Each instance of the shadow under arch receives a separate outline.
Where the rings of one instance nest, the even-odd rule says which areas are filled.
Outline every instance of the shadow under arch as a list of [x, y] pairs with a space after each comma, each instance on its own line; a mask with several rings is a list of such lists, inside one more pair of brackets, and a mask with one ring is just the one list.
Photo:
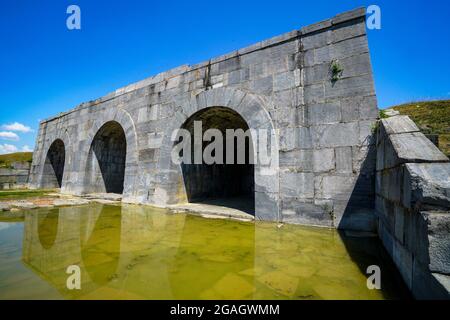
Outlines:
[[104, 192], [109, 193], [123, 193], [124, 187], [125, 172], [127, 151], [127, 141], [124, 129], [119, 123], [113, 120], [105, 123], [96, 133], [91, 143], [87, 158], [85, 178], [85, 192], [90, 193], [96, 192], [100, 193]]
[[[181, 162], [181, 168], [187, 200], [191, 202], [200, 202], [226, 206], [242, 210], [254, 215], [254, 165], [252, 160], [253, 152], [253, 143], [248, 124], [239, 113], [230, 108], [217, 106], [203, 109], [195, 113], [184, 122], [181, 128], [189, 131], [191, 139], [190, 149], [191, 153], [189, 163]], [[201, 124], [201, 132], [197, 132], [203, 137], [205, 132], [212, 129], [220, 131], [222, 137], [221, 141], [215, 141], [218, 137], [214, 137], [211, 142], [207, 141], [202, 142], [201, 150], [202, 154], [209, 144], [221, 144], [223, 148], [216, 148], [211, 154], [217, 162], [208, 165], [202, 157], [201, 163], [194, 163], [196, 142], [194, 136], [199, 128], [197, 124]], [[234, 136], [227, 137], [227, 129], [235, 130], [237, 134], [242, 133], [242, 140]], [[228, 150], [227, 140], [232, 140], [233, 150]], [[183, 148], [182, 152], [187, 152]]]
[[84, 212], [80, 218], [80, 241], [82, 262], [89, 277], [96, 285], [104, 285], [111, 281], [112, 277], [116, 274], [119, 266], [121, 243], [121, 206], [98, 205], [89, 208], [88, 212]]
[[56, 139], [50, 146], [47, 152], [44, 164], [41, 185], [44, 188], [61, 188], [63, 179], [64, 169], [65, 165], [66, 153], [64, 142], [60, 139]]

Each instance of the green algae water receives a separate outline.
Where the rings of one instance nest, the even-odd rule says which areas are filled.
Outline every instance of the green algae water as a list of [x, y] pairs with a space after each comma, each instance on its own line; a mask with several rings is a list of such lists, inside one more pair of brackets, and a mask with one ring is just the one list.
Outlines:
[[[219, 219], [208, 219], [193, 215], [171, 213], [150, 207], [127, 205], [117, 206], [95, 204], [84, 206], [25, 211], [21, 220], [0, 216], [0, 299], [395, 299], [408, 298], [408, 294], [396, 271], [376, 238], [349, 237], [334, 230], [290, 225], [279, 226], [273, 223], [247, 222]], [[366, 267], [377, 264], [381, 269], [382, 290], [368, 290], [366, 283]], [[81, 290], [69, 290], [66, 285], [69, 275], [66, 271], [70, 265], [80, 266]]]

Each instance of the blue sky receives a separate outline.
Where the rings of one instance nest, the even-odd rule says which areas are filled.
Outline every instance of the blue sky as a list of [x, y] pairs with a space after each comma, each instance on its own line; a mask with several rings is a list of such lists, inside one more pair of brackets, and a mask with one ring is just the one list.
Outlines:
[[[331, 17], [340, 12], [376, 3], [382, 9], [382, 30], [368, 31], [378, 101], [381, 108], [414, 100], [450, 98], [450, 0], [427, 0], [392, 1], [383, 0], [361, 1], [354, 0], [236, 1], [169, 1], [119, 0], [115, 1], [95, 0], [15, 0], [3, 2], [0, 12], [0, 152], [33, 148], [40, 120], [74, 107], [82, 102], [97, 98], [120, 87], [182, 64], [194, 64], [271, 37]], [[81, 7], [81, 30], [70, 31], [66, 27], [66, 9], [71, 3]]]

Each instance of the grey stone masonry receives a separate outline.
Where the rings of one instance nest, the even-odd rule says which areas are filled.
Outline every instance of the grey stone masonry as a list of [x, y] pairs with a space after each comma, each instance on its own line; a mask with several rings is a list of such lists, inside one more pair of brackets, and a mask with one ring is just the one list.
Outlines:
[[378, 221], [378, 233], [384, 245], [402, 274], [403, 278], [415, 297], [422, 299], [450, 299], [450, 162], [418, 129], [412, 120], [406, 116], [397, 116], [380, 121], [377, 137], [376, 210]]
[[[378, 112], [365, 25], [365, 8], [360, 8], [310, 26], [295, 30], [192, 66], [185, 65], [126, 86], [96, 100], [84, 103], [73, 109], [41, 122], [33, 160], [30, 184], [33, 188], [45, 187], [44, 175], [52, 173], [50, 165], [45, 168], [48, 150], [57, 138], [65, 143], [64, 171], [61, 186], [62, 193], [81, 194], [93, 189], [87, 184], [94, 179], [98, 182], [102, 179], [101, 165], [105, 158], [97, 154], [92, 142], [103, 148], [115, 141], [106, 138], [105, 123], [116, 122], [122, 127], [126, 142], [126, 158], [123, 194], [123, 201], [164, 206], [188, 201], [181, 168], [171, 162], [172, 134], [197, 112], [214, 107], [225, 107], [237, 112], [245, 121], [250, 129], [262, 129], [271, 131], [277, 155], [269, 169], [260, 163], [254, 166], [254, 187], [255, 215], [257, 219], [365, 230], [374, 230], [375, 168], [375, 142], [372, 136], [372, 129], [378, 117]], [[330, 70], [331, 63], [339, 63], [344, 71], [338, 81], [332, 81]], [[117, 164], [119, 157], [114, 157], [112, 152], [106, 152]]]
[[29, 175], [30, 171], [30, 163], [26, 162], [13, 162], [10, 168], [0, 168], [0, 190], [7, 189], [13, 189], [26, 188], [28, 184]]

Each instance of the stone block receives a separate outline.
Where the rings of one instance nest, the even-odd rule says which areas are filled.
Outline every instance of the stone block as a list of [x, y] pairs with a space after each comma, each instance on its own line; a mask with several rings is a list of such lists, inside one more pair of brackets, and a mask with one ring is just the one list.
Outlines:
[[296, 198], [286, 197], [281, 200], [281, 207], [282, 221], [286, 223], [312, 225], [332, 227], [333, 223], [332, 217], [329, 212], [325, 210], [323, 206], [318, 205], [311, 201], [301, 200]]
[[284, 152], [284, 151], [280, 152], [279, 157], [279, 165], [281, 168], [286, 167], [295, 167], [298, 171], [307, 172], [313, 172], [313, 150], [307, 150], [303, 149], [301, 150], [293, 150]]
[[450, 274], [450, 211], [427, 211], [420, 214], [426, 219], [427, 223], [429, 264], [429, 268], [431, 272], [435, 272], [443, 274]]
[[273, 80], [273, 91], [281, 91], [293, 88], [295, 87], [295, 82], [294, 73], [292, 72], [286, 72], [274, 75]]
[[325, 124], [336, 123], [340, 122], [341, 118], [341, 113], [340, 104], [339, 100], [334, 102], [325, 103], [317, 104], [313, 104], [308, 106], [308, 121], [310, 125], [318, 125]]
[[335, 162], [334, 149], [317, 149], [313, 151], [313, 168], [314, 172], [318, 173], [323, 172], [327, 172], [331, 171], [335, 169]]
[[254, 92], [267, 95], [273, 92], [273, 79], [271, 75], [270, 75], [263, 78], [257, 79], [251, 82], [251, 88]]
[[221, 73], [225, 73], [233, 71], [241, 68], [240, 59], [240, 57], [238, 56], [233, 58], [232, 58], [222, 61], [218, 63], [218, 72]]
[[297, 140], [298, 142], [297, 132], [297, 128], [281, 128], [280, 131], [280, 151], [289, 151], [295, 149], [298, 145]]
[[312, 148], [312, 136], [311, 131], [309, 127], [298, 127], [296, 131], [297, 141], [297, 146], [301, 149], [305, 149]]
[[355, 178], [352, 176], [329, 175], [327, 176], [315, 176], [315, 193], [316, 197], [323, 199], [327, 199], [348, 200], [355, 185]]
[[413, 254], [409, 251], [397, 241], [393, 238], [393, 253], [392, 257], [396, 265], [408, 287], [411, 288], [413, 279]]
[[288, 170], [283, 170], [285, 171], [280, 172], [280, 191], [283, 195], [292, 197], [305, 198], [314, 198], [314, 173], [293, 172]]
[[350, 147], [340, 147], [335, 149], [336, 165], [336, 172], [341, 173], [351, 173], [353, 172], [352, 165], [352, 148]]
[[304, 85], [307, 85], [306, 86], [318, 83], [321, 83], [330, 79], [330, 65], [326, 63], [322, 64], [318, 64], [310, 67], [306, 67], [303, 69], [304, 79]]
[[392, 202], [399, 203], [401, 202], [401, 189], [403, 174], [403, 168], [393, 168], [391, 169], [382, 171], [378, 173], [378, 175], [380, 182], [380, 187], [376, 192], [381, 195], [386, 199]]
[[314, 64], [329, 64], [333, 59], [333, 48], [332, 44], [327, 46], [322, 47], [315, 49], [314, 50]]
[[347, 97], [374, 95], [374, 86], [373, 79], [371, 75], [361, 75], [357, 76], [348, 78], [342, 78], [335, 82], [334, 83], [330, 81], [324, 82], [324, 95], [326, 99], [349, 98]]
[[359, 76], [371, 73], [371, 68], [370, 57], [368, 53], [363, 53], [357, 55], [345, 58], [339, 60], [339, 62], [342, 67], [343, 71], [341, 77], [343, 78]]
[[332, 39], [333, 43], [335, 43], [351, 38], [364, 35], [366, 34], [366, 26], [364, 22], [365, 21], [356, 22], [352, 21], [348, 21], [340, 24], [334, 27], [332, 31]]
[[[335, 225], [339, 229], [359, 231], [368, 232], [375, 232], [377, 228], [375, 215], [372, 209], [362, 209], [352, 208], [348, 215], [344, 212], [347, 210], [341, 210], [342, 206], [338, 204], [335, 204], [334, 215], [335, 213]], [[346, 204], [343, 205], [346, 207]]]
[[369, 51], [367, 37], [363, 36], [352, 38], [333, 44], [333, 48], [331, 56], [328, 61], [335, 59], [340, 60], [349, 57], [361, 54], [368, 53]]
[[316, 64], [315, 59], [315, 51], [313, 48], [312, 50], [308, 50], [304, 52], [303, 53], [301, 56], [300, 61], [299, 61], [302, 66], [306, 67], [310, 67]]
[[393, 257], [394, 251], [394, 243], [395, 239], [394, 239], [392, 234], [389, 230], [384, 223], [385, 222], [381, 219], [380, 218], [378, 225], [378, 234], [380, 239], [383, 244], [383, 245], [391, 257]]
[[269, 172], [261, 170], [255, 170], [254, 178], [255, 190], [256, 192], [273, 193], [278, 193], [279, 191], [279, 186], [278, 181], [275, 176], [275, 175], [279, 173], [275, 171]]
[[364, 18], [366, 14], [366, 9], [363, 7], [361, 7], [356, 9], [345, 12], [342, 13], [335, 16], [335, 17], [331, 19], [332, 24], [335, 25], [348, 21], [360, 18]]
[[420, 132], [414, 133], [406, 133], [390, 135], [388, 140], [384, 147], [384, 167], [387, 168], [394, 167], [404, 163], [439, 162], [449, 162], [448, 158], [429, 140]]
[[331, 27], [331, 20], [327, 19], [301, 28], [300, 32], [303, 36], [302, 41], [307, 43], [302, 44], [306, 47], [320, 47], [327, 43], [330, 39], [329, 31], [320, 31]]
[[305, 86], [304, 89], [304, 100], [306, 104], [312, 104], [324, 102], [324, 88], [323, 84], [313, 84], [315, 85]]
[[353, 122], [349, 123], [340, 123], [323, 125], [313, 126], [311, 128], [313, 143], [315, 147], [325, 148], [330, 147], [341, 147], [357, 145], [359, 144], [359, 127], [357, 122]]
[[404, 243], [405, 223], [405, 219], [409, 218], [405, 216], [407, 212], [404, 208], [399, 205], [396, 204], [394, 207], [394, 225], [395, 223], [394, 229], [394, 233], [395, 237], [399, 243], [403, 245]]
[[[378, 118], [379, 114], [378, 106], [376, 96], [374, 95], [369, 95], [371, 96], [349, 98], [348, 102], [354, 99], [360, 102], [358, 103], [359, 109], [359, 116], [361, 120], [365, 120], [370, 119], [374, 120]], [[340, 104], [343, 106], [344, 102]]]
[[416, 124], [407, 116], [402, 116], [398, 115], [400, 116], [396, 116], [384, 119], [381, 120], [382, 123], [385, 131], [388, 135], [394, 134], [419, 132], [420, 131]]
[[402, 189], [403, 187], [403, 193], [402, 202], [404, 207], [409, 208], [413, 208], [424, 205], [430, 205], [439, 208], [450, 208], [450, 163], [417, 164], [413, 163], [408, 163], [405, 167]]
[[280, 219], [279, 215], [278, 198], [277, 194], [266, 193], [260, 192], [255, 192], [255, 219], [265, 221], [279, 221]]

